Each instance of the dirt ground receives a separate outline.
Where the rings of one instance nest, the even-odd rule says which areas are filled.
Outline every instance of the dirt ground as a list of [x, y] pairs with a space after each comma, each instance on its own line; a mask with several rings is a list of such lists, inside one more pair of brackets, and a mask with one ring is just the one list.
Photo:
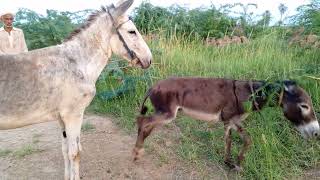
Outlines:
[[[161, 162], [155, 153], [146, 152], [144, 157], [136, 163], [132, 161], [131, 151], [134, 145], [135, 137], [130, 136], [115, 126], [109, 118], [93, 115], [86, 115], [84, 120], [91, 123], [96, 128], [82, 133], [81, 140], [83, 148], [83, 152], [81, 156], [80, 174], [82, 179], [142, 179], [172, 179], [176, 180], [189, 179], [208, 179], [200, 175], [196, 170], [174, 159], [166, 158], [164, 163]], [[61, 149], [60, 133], [60, 129], [57, 122], [49, 122], [12, 130], [0, 131], [0, 149], [3, 153], [0, 156], [0, 180], [23, 179], [63, 179], [64, 167]], [[226, 179], [226, 176], [222, 173], [217, 173], [215, 179]], [[4, 149], [8, 152], [3, 154]]]

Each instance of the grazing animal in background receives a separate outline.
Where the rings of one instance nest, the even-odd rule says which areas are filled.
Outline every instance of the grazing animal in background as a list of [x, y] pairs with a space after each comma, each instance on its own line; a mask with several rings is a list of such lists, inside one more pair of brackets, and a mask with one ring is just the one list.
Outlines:
[[[246, 108], [246, 101], [250, 110], [257, 111], [266, 106], [273, 106], [268, 99], [272, 98], [279, 103], [273, 104], [282, 106], [285, 117], [291, 121], [301, 134], [305, 138], [315, 137], [319, 135], [319, 124], [313, 109], [311, 99], [305, 90], [300, 87], [293, 81], [285, 81], [274, 83], [269, 83], [262, 81], [247, 81], [218, 78], [203, 78], [191, 77], [189, 78], [171, 78], [160, 81], [150, 88], [143, 101], [140, 112], [142, 116], [137, 116], [138, 134], [137, 141], [133, 150], [134, 160], [139, 159], [143, 152], [143, 147], [144, 141], [155, 127], [171, 122], [176, 116], [179, 110], [185, 114], [196, 119], [212, 122], [222, 121], [224, 123], [225, 135], [225, 156], [224, 161], [229, 167], [237, 170], [241, 170], [241, 164], [251, 142], [249, 136], [243, 128], [242, 123], [248, 115]], [[238, 132], [244, 144], [238, 155], [236, 164], [231, 161], [231, 130]], [[144, 104], [149, 97], [155, 112], [152, 116], [145, 116], [147, 109]]]
[[80, 134], [84, 111], [95, 95], [95, 84], [99, 76], [113, 53], [122, 57], [142, 68], [147, 68], [150, 66], [152, 57], [150, 50], [133, 23], [125, 13], [132, 4], [134, 0], [125, 0], [120, 2], [115, 6], [104, 7], [91, 15], [85, 24], [73, 33], [62, 44], [15, 55], [4, 55], [0, 56], [0, 90], [1, 94], [0, 101], [0, 130], [12, 129], [43, 122], [58, 120], [61, 126], [62, 145], [65, 167], [65, 179], [80, 180], [79, 167], [81, 146], [80, 141]]

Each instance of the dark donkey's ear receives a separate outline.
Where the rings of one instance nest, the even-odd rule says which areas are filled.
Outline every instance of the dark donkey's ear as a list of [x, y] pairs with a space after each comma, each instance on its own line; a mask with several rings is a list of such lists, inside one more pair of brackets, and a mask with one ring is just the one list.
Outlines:
[[296, 94], [296, 87], [297, 85], [295, 81], [288, 80], [284, 80], [286, 81], [283, 81], [284, 87], [284, 91], [292, 95]]

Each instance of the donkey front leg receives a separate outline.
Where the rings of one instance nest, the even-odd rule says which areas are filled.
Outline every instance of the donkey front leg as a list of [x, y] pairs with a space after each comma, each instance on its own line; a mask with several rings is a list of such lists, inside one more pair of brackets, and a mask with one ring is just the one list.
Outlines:
[[80, 112], [67, 114], [63, 116], [63, 121], [65, 125], [66, 131], [67, 141], [68, 153], [68, 157], [70, 164], [69, 168], [70, 174], [70, 180], [79, 180], [80, 178], [79, 168], [80, 162], [80, 153], [82, 149], [81, 146], [80, 141], [80, 137], [81, 127], [83, 119], [83, 113], [82, 111]]
[[232, 161], [231, 158], [231, 150], [232, 140], [231, 135], [232, 129], [229, 124], [225, 124], [224, 127], [224, 132], [225, 148], [225, 152], [224, 163], [229, 167], [232, 169], [236, 167], [235, 166]]
[[238, 155], [238, 159], [237, 164], [240, 168], [242, 161], [243, 161], [245, 157], [245, 153], [248, 151], [249, 147], [251, 144], [251, 140], [249, 136], [246, 132], [241, 125], [236, 125], [237, 132], [239, 133], [240, 137], [243, 141], [243, 146], [240, 151]]
[[65, 180], [69, 180], [70, 178], [70, 163], [68, 155], [68, 140], [66, 135], [65, 126], [65, 125], [61, 118], [60, 117], [59, 122], [61, 129], [61, 135], [62, 139], [61, 137], [62, 143], [62, 152], [64, 159], [64, 164], [65, 168], [64, 177]]

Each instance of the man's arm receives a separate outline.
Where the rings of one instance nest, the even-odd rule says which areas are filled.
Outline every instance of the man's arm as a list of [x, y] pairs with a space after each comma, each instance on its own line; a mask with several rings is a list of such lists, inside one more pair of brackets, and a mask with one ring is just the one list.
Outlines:
[[6, 54], [5, 53], [5, 51], [4, 53], [1, 47], [1, 44], [0, 46], [0, 55]]
[[4, 44], [3, 46], [4, 41], [3, 36], [0, 36], [0, 55], [4, 55], [5, 53], [3, 48]]
[[28, 50], [25, 39], [23, 31], [21, 31], [21, 52], [28, 52]]

